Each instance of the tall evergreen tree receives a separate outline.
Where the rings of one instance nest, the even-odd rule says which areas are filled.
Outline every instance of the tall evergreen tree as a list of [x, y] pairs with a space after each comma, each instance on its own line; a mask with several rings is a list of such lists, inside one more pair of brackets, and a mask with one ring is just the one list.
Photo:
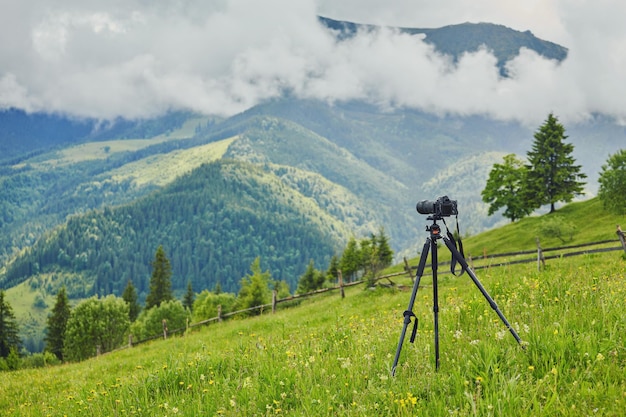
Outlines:
[[333, 255], [329, 263], [329, 265], [328, 269], [326, 273], [326, 279], [329, 281], [333, 282], [337, 280], [338, 278], [338, 271], [340, 268], [340, 261], [338, 256], [337, 255]]
[[47, 320], [47, 333], [45, 337], [46, 350], [54, 354], [59, 360], [63, 360], [64, 342], [67, 325], [71, 313], [71, 309], [67, 295], [65, 285], [59, 291], [57, 295], [55, 304]]
[[375, 235], [371, 234], [370, 238], [366, 238], [362, 239], [359, 243], [359, 257], [358, 270], [363, 272], [363, 274], [367, 274], [371, 272], [375, 269], [376, 259]]
[[5, 292], [0, 290], [0, 357], [7, 358], [11, 352], [11, 350], [18, 351], [21, 344], [19, 333], [18, 325], [12, 308], [5, 298]]
[[391, 265], [393, 261], [393, 257], [394, 253], [390, 246], [389, 241], [389, 237], [386, 235], [383, 227], [381, 227], [378, 234], [375, 238], [376, 253], [380, 267], [385, 268]]
[[[240, 290], [237, 297], [237, 307], [240, 309], [246, 309], [263, 305], [269, 303], [271, 295], [269, 284], [272, 281], [270, 271], [262, 272], [260, 264], [260, 257], [257, 257], [250, 266], [252, 274], [241, 279], [241, 283]], [[252, 314], [260, 314], [257, 309], [257, 312]]]
[[298, 294], [302, 294], [306, 293], [322, 288], [325, 280], [325, 276], [322, 272], [315, 269], [313, 260], [310, 260], [306, 270], [299, 280], [298, 285], [296, 292]]
[[187, 288], [183, 301], [183, 306], [189, 310], [190, 312], [193, 310], [193, 306], [195, 297], [193, 290], [191, 281], [189, 280], [187, 284]]
[[533, 209], [538, 208], [546, 204], [550, 204], [550, 212], [555, 212], [555, 203], [560, 201], [570, 202], [574, 196], [582, 194], [585, 183], [579, 180], [586, 178], [585, 174], [581, 172], [581, 166], [574, 164], [575, 160], [572, 155], [575, 146], [564, 142], [567, 137], [563, 126], [551, 112], [547, 120], [534, 135], [535, 140], [532, 146], [532, 150], [527, 153], [529, 163], [526, 184], [525, 197], [529, 203], [529, 207]]
[[132, 324], [135, 321], [140, 313], [141, 307], [138, 301], [138, 296], [135, 288], [131, 280], [129, 280], [126, 286], [122, 295], [122, 299], [128, 304], [129, 308], [129, 319]]
[[509, 154], [504, 157], [503, 164], [494, 164], [487, 181], [485, 188], [481, 193], [483, 202], [490, 204], [488, 211], [489, 217], [504, 207], [503, 217], [510, 219], [512, 223], [530, 214], [533, 210], [526, 200], [526, 196], [524, 192], [526, 184], [526, 176], [528, 168], [513, 154]]
[[360, 253], [358, 245], [356, 239], [353, 237], [351, 237], [348, 242], [340, 260], [340, 268], [342, 272], [342, 276], [349, 282], [353, 281], [359, 269], [360, 259]]
[[173, 296], [171, 286], [171, 280], [172, 270], [170, 262], [166, 256], [165, 252], [162, 245], [160, 245], [156, 252], [154, 261], [152, 263], [153, 270], [150, 282], [150, 291], [146, 299], [146, 309], [156, 306], [159, 306], [162, 302], [172, 300]]

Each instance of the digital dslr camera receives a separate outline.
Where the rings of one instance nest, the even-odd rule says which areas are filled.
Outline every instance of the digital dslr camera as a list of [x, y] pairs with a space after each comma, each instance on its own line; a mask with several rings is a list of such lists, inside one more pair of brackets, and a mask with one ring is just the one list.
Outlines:
[[443, 196], [434, 201], [423, 200], [417, 203], [416, 207], [417, 211], [421, 214], [433, 214], [439, 217], [447, 217], [453, 215], [458, 215], [457, 202], [456, 200], [452, 200], [447, 196]]

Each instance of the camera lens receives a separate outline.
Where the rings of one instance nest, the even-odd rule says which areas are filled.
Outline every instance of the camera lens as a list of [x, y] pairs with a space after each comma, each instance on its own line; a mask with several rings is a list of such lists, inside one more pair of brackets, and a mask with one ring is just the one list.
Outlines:
[[417, 203], [416, 208], [417, 212], [421, 214], [434, 214], [435, 212], [435, 202], [426, 200], [422, 200]]

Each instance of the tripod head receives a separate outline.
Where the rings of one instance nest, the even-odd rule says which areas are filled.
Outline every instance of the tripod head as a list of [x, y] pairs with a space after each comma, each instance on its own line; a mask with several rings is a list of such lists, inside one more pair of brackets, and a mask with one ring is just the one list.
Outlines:
[[430, 233], [430, 237], [433, 239], [442, 239], [440, 226], [436, 223], [438, 219], [439, 220], [442, 220], [443, 218], [442, 216], [434, 215], [427, 217], [427, 220], [431, 220], [433, 221], [432, 225], [428, 226], [426, 226], [426, 231]]

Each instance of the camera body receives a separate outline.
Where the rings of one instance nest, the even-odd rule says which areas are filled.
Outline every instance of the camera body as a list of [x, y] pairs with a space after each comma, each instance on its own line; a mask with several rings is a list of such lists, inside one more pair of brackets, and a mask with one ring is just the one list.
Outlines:
[[458, 215], [457, 200], [452, 200], [447, 196], [442, 196], [435, 201], [431, 201], [425, 200], [419, 201], [416, 206], [417, 212], [421, 214], [432, 214], [438, 217], [447, 217], [453, 215]]

